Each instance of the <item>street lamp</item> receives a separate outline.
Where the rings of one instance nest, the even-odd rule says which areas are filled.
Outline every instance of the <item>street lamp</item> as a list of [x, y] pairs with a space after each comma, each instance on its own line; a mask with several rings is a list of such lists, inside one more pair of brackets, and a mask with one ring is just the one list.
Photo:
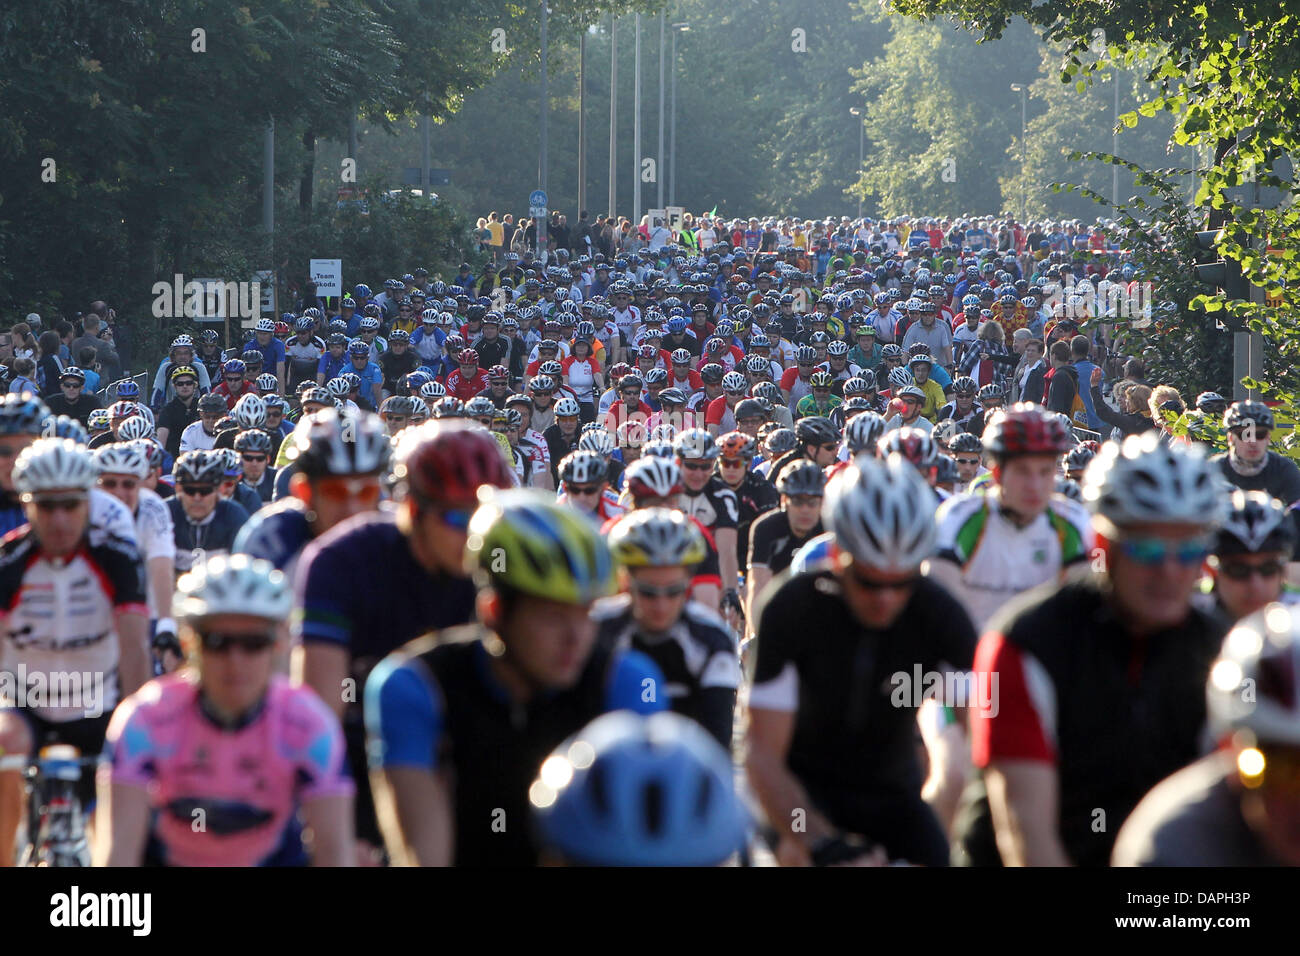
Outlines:
[[1027, 216], [1026, 203], [1026, 171], [1027, 105], [1027, 85], [1014, 83], [1010, 85], [1010, 90], [1021, 93], [1022, 105], [1021, 156], [1021, 177], [1022, 181], [1021, 188], [1022, 199], [1021, 206], [1021, 224], [1023, 225]]
[[690, 28], [689, 23], [685, 22], [671, 23], [672, 36], [671, 45], [671, 72], [670, 83], [671, 93], [668, 184], [669, 205], [676, 205], [675, 196], [675, 187], [676, 179], [675, 175], [676, 159], [675, 137], [676, 123], [676, 63], [677, 37], [678, 33], [689, 32]]
[[[864, 164], [864, 154], [865, 124], [862, 120], [862, 110], [857, 107], [850, 107], [850, 115], [859, 118], [860, 136], [859, 162], [858, 169], [860, 177]], [[862, 216], [862, 198], [859, 192], [857, 216], [860, 220]]]

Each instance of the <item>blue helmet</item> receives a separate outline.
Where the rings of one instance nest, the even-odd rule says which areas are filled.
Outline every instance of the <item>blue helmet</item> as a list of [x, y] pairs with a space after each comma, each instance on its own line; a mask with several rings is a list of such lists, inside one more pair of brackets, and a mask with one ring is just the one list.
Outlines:
[[681, 334], [688, 328], [688, 320], [683, 315], [674, 315], [666, 324], [667, 330], [672, 334]]
[[355, 339], [350, 342], [347, 351], [350, 356], [369, 356], [370, 346], [360, 339]]
[[119, 399], [135, 399], [139, 397], [140, 391], [138, 383], [131, 379], [125, 379], [118, 383], [116, 389], [116, 394]]
[[602, 866], [707, 866], [720, 864], [743, 846], [748, 828], [748, 814], [735, 793], [731, 761], [724, 749], [696, 721], [668, 711], [645, 717], [620, 710], [597, 718], [550, 754], [529, 792], [540, 841], [574, 863]]
[[368, 298], [372, 295], [370, 288], [364, 284], [357, 284], [354, 288], [354, 297], [358, 299], [363, 298]]

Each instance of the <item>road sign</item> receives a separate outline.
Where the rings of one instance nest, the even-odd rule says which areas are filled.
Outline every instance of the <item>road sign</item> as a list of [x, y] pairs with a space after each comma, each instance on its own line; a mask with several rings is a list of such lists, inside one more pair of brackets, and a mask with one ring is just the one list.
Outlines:
[[530, 216], [534, 218], [543, 218], [547, 215], [548, 199], [546, 192], [539, 189], [534, 191], [529, 195]]
[[[1224, 188], [1224, 197], [1241, 206], [1268, 210], [1276, 209], [1291, 193], [1279, 187], [1248, 182], [1239, 186]], [[1284, 183], [1292, 183], [1294, 175], [1293, 165], [1289, 157], [1284, 154], [1275, 159], [1268, 171]]]

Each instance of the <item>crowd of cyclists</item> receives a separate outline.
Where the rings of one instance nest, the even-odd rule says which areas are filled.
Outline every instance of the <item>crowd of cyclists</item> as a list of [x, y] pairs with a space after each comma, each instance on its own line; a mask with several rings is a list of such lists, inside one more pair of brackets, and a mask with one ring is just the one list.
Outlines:
[[[420, 268], [336, 299], [308, 298], [229, 348], [211, 328], [177, 335], [143, 389], [132, 378], [110, 383], [102, 405], [82, 368], [57, 360], [12, 385], [0, 405], [0, 673], [0, 864], [14, 861], [37, 829], [24, 804], [24, 771], [44, 748], [65, 743], [103, 759], [80, 783], [98, 865], [722, 865], [1253, 865], [1300, 864], [1300, 616], [1296, 600], [1300, 468], [1269, 446], [1282, 437], [1269, 405], [1145, 382], [1141, 363], [1114, 353], [1113, 317], [1147, 298], [1140, 271], [1096, 229], [990, 220], [723, 220], [706, 216], [607, 245], [582, 214], [565, 247], [534, 256], [488, 240], [489, 263], [442, 278]], [[101, 674], [96, 708], [35, 691]], [[110, 326], [102, 307], [82, 317], [88, 338]]]

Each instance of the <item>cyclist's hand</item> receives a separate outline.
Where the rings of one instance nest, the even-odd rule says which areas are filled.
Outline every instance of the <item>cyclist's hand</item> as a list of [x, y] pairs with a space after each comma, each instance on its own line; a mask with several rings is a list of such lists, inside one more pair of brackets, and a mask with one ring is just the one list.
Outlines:
[[729, 589], [723, 593], [721, 600], [721, 609], [724, 615], [732, 611], [742, 622], [744, 619], [744, 611], [737, 590], [733, 589]]
[[783, 867], [807, 867], [812, 865], [811, 854], [804, 842], [789, 834], [782, 836], [774, 851], [774, 855], [779, 865]]
[[1092, 386], [1097, 387], [1101, 385], [1103, 377], [1103, 370], [1099, 367], [1093, 369], [1090, 378]]

